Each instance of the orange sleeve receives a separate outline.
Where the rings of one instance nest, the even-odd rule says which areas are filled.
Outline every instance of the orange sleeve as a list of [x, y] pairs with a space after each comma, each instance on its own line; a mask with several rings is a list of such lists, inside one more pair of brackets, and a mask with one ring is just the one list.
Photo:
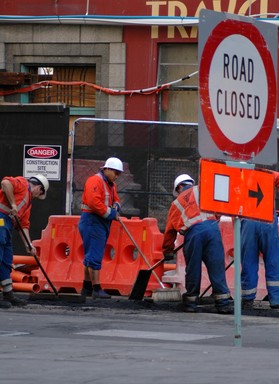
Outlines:
[[279, 190], [279, 172], [273, 172], [274, 176], [275, 188], [276, 186]]
[[15, 200], [17, 205], [21, 203], [24, 198], [25, 198], [27, 194], [29, 198], [26, 202], [18, 212], [18, 217], [20, 221], [22, 227], [25, 228], [30, 229], [30, 225], [31, 203], [31, 197], [29, 192], [28, 194], [28, 184], [27, 180], [23, 177], [19, 176], [20, 177], [6, 177], [2, 178], [5, 179], [9, 181], [12, 185], [14, 190]]
[[105, 193], [103, 183], [103, 181], [96, 175], [93, 176], [88, 178], [87, 182], [86, 180], [83, 196], [83, 203], [89, 206], [92, 211], [97, 214], [101, 216], [105, 215], [107, 211], [107, 207], [105, 204]]
[[169, 210], [169, 211], [167, 219], [166, 226], [164, 234], [163, 244], [162, 249], [163, 247], [163, 253], [172, 253], [174, 249], [174, 246], [177, 235], [177, 231], [174, 227], [173, 221], [175, 208], [173, 204], [172, 204]]

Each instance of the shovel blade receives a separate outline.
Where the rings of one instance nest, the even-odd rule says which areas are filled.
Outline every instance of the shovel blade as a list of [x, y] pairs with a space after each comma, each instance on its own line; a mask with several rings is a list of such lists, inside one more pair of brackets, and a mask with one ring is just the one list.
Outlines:
[[138, 273], [136, 280], [134, 284], [131, 292], [129, 298], [129, 300], [142, 300], [148, 284], [152, 271], [152, 269], [148, 269], [150, 270], [140, 270]]

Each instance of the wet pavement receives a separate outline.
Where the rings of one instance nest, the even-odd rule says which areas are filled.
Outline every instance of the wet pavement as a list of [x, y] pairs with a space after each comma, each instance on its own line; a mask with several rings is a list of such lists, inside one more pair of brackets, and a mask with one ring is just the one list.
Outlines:
[[106, 384], [138, 384], [157, 382], [161, 384], [180, 383], [198, 384], [277, 383], [279, 378], [278, 360], [279, 352], [279, 311], [271, 310], [267, 301], [255, 302], [255, 309], [242, 312], [241, 331], [242, 346], [234, 346], [234, 315], [218, 315], [209, 297], [202, 304], [200, 313], [185, 313], [178, 302], [152, 302], [150, 299], [138, 302], [130, 301], [126, 298], [114, 296], [111, 300], [100, 300], [70, 303], [65, 301], [53, 300], [32, 300], [28, 297], [28, 305], [23, 308], [0, 309], [1, 329], [0, 333], [1, 353], [0, 364], [1, 372], [0, 383], [11, 384], [40, 382], [40, 384], [54, 383], [81, 384], [89, 383]]

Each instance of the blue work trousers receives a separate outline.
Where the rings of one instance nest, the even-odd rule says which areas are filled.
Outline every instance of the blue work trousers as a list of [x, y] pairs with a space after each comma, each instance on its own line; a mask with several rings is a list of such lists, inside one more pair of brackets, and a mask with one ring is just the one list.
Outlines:
[[7, 279], [10, 279], [10, 275], [12, 267], [13, 257], [12, 234], [13, 226], [12, 221], [10, 217], [0, 212], [0, 281], [3, 281]]
[[253, 300], [256, 298], [256, 294], [258, 282], [259, 260], [260, 253], [262, 253], [265, 269], [265, 275], [269, 301], [271, 305], [279, 305], [279, 248], [278, 225], [278, 221], [275, 214], [273, 223], [271, 224], [258, 221], [248, 220], [245, 219], [241, 220], [241, 248], [242, 270], [241, 274], [242, 296], [243, 300]]
[[82, 239], [84, 248], [84, 255], [85, 255], [83, 264], [88, 267], [90, 267], [95, 270], [101, 270], [102, 262], [106, 245], [110, 230], [111, 221], [100, 217], [100, 216], [90, 213], [82, 212], [80, 220], [78, 226]]
[[186, 271], [185, 282], [186, 292], [185, 296], [195, 305], [199, 296], [200, 292], [202, 272], [202, 261], [205, 264], [212, 287], [213, 296], [215, 297], [215, 306], [221, 306], [229, 304], [230, 294], [226, 280], [225, 271], [224, 250], [221, 235], [217, 221], [207, 220], [203, 222], [195, 224], [187, 231], [185, 235], [183, 251], [186, 263]]

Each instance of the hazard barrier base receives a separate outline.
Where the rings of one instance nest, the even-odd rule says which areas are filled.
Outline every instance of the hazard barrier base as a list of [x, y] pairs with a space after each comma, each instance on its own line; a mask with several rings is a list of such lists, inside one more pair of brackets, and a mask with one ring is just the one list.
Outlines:
[[[80, 216], [50, 216], [47, 227], [43, 230], [41, 239], [33, 242], [42, 266], [58, 292], [76, 293], [80, 293], [82, 286], [84, 275], [84, 267], [83, 265], [84, 253], [82, 241], [78, 229], [78, 224]], [[118, 221], [113, 221], [105, 252], [100, 275], [100, 281], [103, 288], [113, 294], [129, 295], [133, 286], [135, 280], [140, 269], [148, 269], [148, 267], [133, 243]], [[163, 234], [159, 231], [156, 218], [143, 218], [145, 219], [133, 218], [129, 219], [121, 218], [136, 243], [151, 265], [163, 258], [162, 247]], [[42, 292], [52, 291], [42, 272], [39, 269], [31, 272], [32, 276], [37, 278]], [[151, 296], [152, 291], [160, 287], [153, 275], [151, 277], [145, 294]], [[156, 267], [156, 273], [161, 280], [164, 272], [163, 265]]]

